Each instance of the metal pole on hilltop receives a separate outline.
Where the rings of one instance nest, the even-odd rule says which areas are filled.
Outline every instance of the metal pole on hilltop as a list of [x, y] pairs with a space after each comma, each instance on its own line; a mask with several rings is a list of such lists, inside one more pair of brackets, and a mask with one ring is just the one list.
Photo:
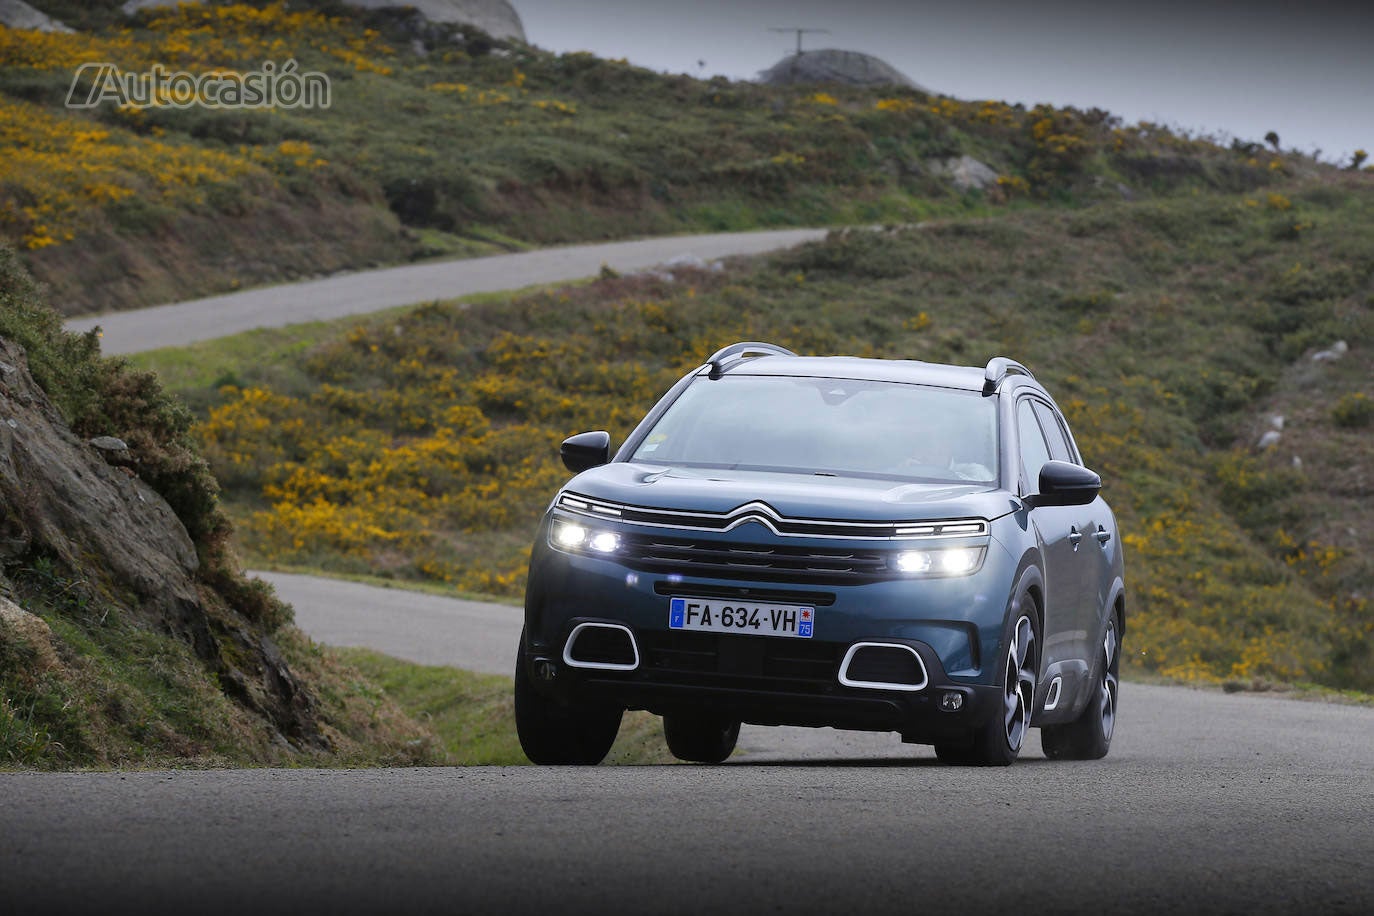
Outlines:
[[780, 28], [769, 28], [770, 31], [782, 33], [796, 33], [796, 55], [799, 56], [803, 53], [802, 43], [804, 34], [808, 33], [829, 34], [829, 30], [825, 29], [788, 27]]

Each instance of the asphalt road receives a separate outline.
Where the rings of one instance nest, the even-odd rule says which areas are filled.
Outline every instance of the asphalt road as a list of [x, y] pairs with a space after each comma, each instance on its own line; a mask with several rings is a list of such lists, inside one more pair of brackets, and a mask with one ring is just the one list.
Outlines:
[[1374, 913], [1374, 810], [1368, 711], [1128, 686], [1121, 744], [1105, 762], [1065, 764], [1032, 759], [998, 770], [951, 768], [901, 753], [796, 764], [642, 767], [37, 774], [0, 776], [0, 913], [380, 913], [680, 914], [1159, 913]]
[[621, 242], [571, 246], [478, 258], [424, 263], [334, 276], [325, 279], [261, 288], [169, 305], [69, 320], [66, 328], [82, 332], [98, 326], [103, 330], [102, 349], [106, 355], [126, 354], [186, 344], [260, 328], [334, 319], [388, 308], [594, 276], [604, 263], [623, 273], [650, 267], [681, 257], [694, 257], [707, 261], [726, 256], [753, 254], [792, 246], [824, 237], [824, 229], [796, 229], [667, 237]]
[[[538, 913], [985, 913], [1374, 913], [1374, 709], [1127, 683], [1112, 755], [1095, 763], [1054, 763], [1041, 758], [1036, 740], [1010, 769], [982, 770], [940, 766], [926, 749], [901, 746], [894, 738], [819, 730], [754, 730], [767, 736], [723, 766], [22, 774], [0, 774], [0, 913]], [[518, 631], [518, 610], [326, 580], [272, 575], [308, 633], [329, 641], [363, 643], [426, 660], [506, 671]]]

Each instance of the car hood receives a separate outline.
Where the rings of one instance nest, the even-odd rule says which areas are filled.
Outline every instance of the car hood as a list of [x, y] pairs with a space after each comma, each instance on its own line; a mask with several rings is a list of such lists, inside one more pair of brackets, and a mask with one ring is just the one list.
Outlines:
[[635, 462], [615, 462], [580, 473], [565, 489], [591, 497], [643, 507], [725, 513], [751, 502], [763, 502], [784, 517], [879, 521], [910, 521], [975, 517], [994, 519], [1014, 510], [1017, 505], [1007, 491], [985, 485], [961, 484], [901, 483], [885, 480], [757, 471], [675, 468]]

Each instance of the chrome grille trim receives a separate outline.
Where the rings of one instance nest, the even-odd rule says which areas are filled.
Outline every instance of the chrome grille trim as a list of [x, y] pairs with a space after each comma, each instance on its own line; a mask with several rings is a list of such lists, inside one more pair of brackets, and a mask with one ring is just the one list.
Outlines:
[[989, 533], [989, 523], [983, 519], [970, 518], [927, 521], [889, 521], [877, 522], [798, 518], [785, 517], [764, 502], [753, 501], [722, 513], [675, 510], [634, 506], [593, 498], [570, 492], [559, 494], [556, 504], [562, 510], [600, 519], [613, 518], [631, 524], [686, 531], [728, 532], [748, 522], [757, 522], [781, 537], [893, 540], [982, 537]]

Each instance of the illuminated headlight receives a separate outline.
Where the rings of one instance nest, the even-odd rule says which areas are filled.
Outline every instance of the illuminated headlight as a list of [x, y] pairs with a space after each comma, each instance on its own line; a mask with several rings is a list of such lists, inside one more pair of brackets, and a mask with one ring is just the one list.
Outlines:
[[590, 540], [590, 546], [593, 550], [604, 553], [614, 552], [619, 547], [619, 538], [614, 533], [606, 532], [601, 532], [594, 535]]
[[552, 531], [552, 539], [557, 546], [569, 549], [574, 549], [582, 546], [588, 538], [589, 532], [583, 526], [566, 522], [555, 522]]
[[599, 553], [613, 553], [620, 547], [619, 536], [612, 532], [596, 531], [579, 524], [559, 520], [554, 522], [551, 529], [550, 538], [554, 546], [569, 551], [589, 550]]
[[896, 555], [894, 565], [898, 571], [909, 574], [955, 576], [970, 574], [978, 569], [982, 562], [984, 551], [983, 547], [952, 548], [904, 551]]

